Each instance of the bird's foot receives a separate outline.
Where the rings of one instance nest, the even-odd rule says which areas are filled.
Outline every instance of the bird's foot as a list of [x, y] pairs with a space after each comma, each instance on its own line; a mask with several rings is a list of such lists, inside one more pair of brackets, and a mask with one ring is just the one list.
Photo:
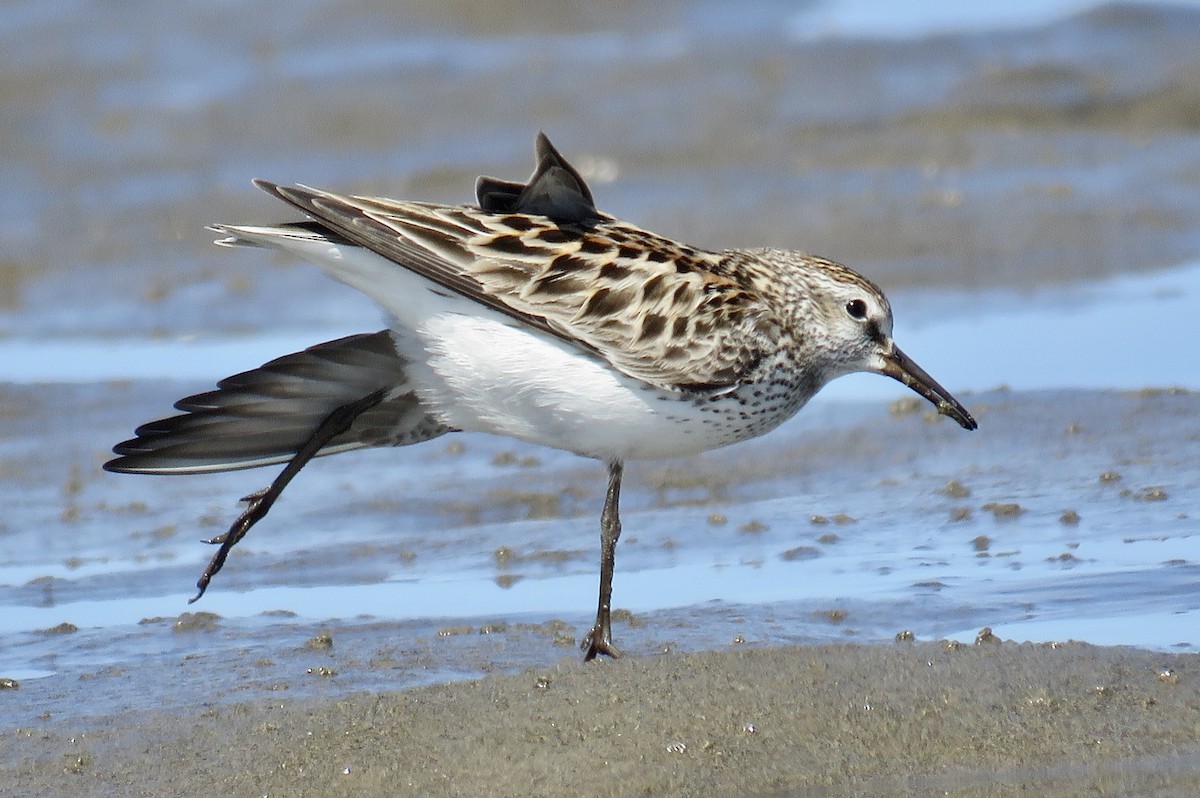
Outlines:
[[581, 643], [581, 649], [585, 651], [584, 661], [591, 661], [601, 654], [615, 659], [622, 656], [621, 651], [614, 646], [611, 639], [611, 630], [604, 629], [597, 625], [590, 630]]

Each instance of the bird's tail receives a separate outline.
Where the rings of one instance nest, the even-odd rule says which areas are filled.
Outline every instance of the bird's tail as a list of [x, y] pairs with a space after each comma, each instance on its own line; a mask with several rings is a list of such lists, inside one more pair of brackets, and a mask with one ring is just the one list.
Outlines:
[[349, 428], [322, 445], [317, 456], [371, 446], [404, 445], [434, 438], [450, 430], [425, 411], [406, 375], [406, 362], [397, 352], [389, 331], [349, 336], [275, 359], [256, 369], [220, 380], [217, 390], [186, 397], [174, 405], [184, 413], [137, 427], [135, 437], [113, 447], [118, 457], [104, 464], [105, 470], [128, 473], [177, 474], [226, 471], [288, 462], [310, 440], [328, 417], [340, 409], [376, 395], [378, 399], [355, 415]]

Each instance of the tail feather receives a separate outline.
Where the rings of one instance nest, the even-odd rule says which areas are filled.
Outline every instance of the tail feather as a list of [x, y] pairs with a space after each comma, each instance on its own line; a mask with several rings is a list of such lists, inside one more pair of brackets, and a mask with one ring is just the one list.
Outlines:
[[330, 341], [274, 360], [258, 368], [222, 379], [215, 390], [187, 397], [174, 405], [184, 413], [138, 426], [134, 438], [114, 446], [117, 457], [104, 465], [108, 471], [157, 474], [225, 471], [287, 462], [310, 438], [318, 426], [334, 410], [382, 390], [384, 399], [358, 416], [348, 431], [330, 440], [317, 456], [364, 447], [408, 444], [434, 438], [450, 430], [427, 413], [406, 376], [404, 359], [397, 353], [389, 330]]

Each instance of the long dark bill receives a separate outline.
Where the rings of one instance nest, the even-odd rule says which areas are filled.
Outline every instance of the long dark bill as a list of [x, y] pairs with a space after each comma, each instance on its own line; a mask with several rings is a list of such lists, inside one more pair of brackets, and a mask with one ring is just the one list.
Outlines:
[[975, 430], [979, 425], [963, 405], [925, 371], [893, 344], [890, 354], [884, 355], [884, 365], [881, 370], [884, 375], [894, 378], [932, 403], [940, 414], [948, 416], [968, 430]]

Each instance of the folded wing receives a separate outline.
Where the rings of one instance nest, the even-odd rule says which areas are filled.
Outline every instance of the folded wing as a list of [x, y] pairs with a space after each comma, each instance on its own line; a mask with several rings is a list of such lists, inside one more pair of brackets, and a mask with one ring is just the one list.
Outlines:
[[772, 315], [753, 291], [734, 280], [737, 270], [726, 267], [727, 255], [684, 246], [596, 211], [583, 179], [547, 143], [540, 140], [538, 169], [527, 185], [482, 178], [477, 187], [482, 207], [452, 206], [343, 195], [302, 186], [282, 186], [259, 180], [255, 184], [306, 213], [334, 236], [370, 250], [444, 288], [598, 355], [624, 374], [665, 390], [707, 392], [728, 390], [747, 374], [771, 343]]

